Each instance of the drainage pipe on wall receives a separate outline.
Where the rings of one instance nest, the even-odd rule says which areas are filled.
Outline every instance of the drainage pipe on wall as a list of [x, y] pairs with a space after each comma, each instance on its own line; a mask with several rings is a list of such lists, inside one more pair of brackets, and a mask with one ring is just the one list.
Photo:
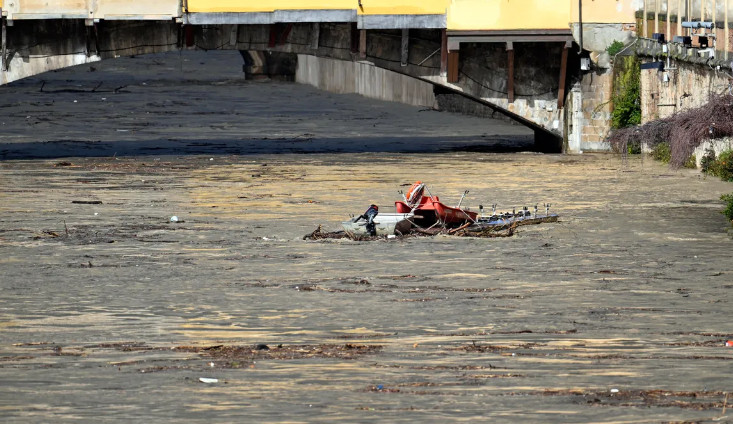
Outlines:
[[578, 0], [578, 9], [579, 17], [578, 15], [579, 27], [579, 42], [580, 52], [582, 55], [583, 49], [583, 33], [582, 12], [582, 0]]

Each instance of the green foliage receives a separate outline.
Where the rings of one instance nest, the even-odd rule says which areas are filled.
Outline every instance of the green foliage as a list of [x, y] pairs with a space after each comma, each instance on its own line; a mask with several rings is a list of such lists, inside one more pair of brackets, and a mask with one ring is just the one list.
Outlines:
[[697, 164], [696, 155], [693, 154], [683, 165], [684, 168], [692, 169], [696, 169], [697, 168]]
[[614, 56], [620, 52], [624, 47], [624, 43], [620, 41], [616, 40], [608, 46], [606, 50], [610, 56]]
[[716, 176], [725, 181], [733, 182], [733, 150], [727, 150], [722, 153], [706, 167], [706, 173]]
[[721, 196], [721, 200], [722, 200], [726, 203], [726, 207], [722, 212], [729, 220], [733, 221], [733, 193], [729, 193], [731, 194], [725, 194]]
[[714, 150], [707, 148], [701, 160], [701, 171], [707, 174], [711, 174], [711, 168], [713, 167], [716, 160], [716, 156]]
[[641, 121], [640, 92], [640, 64], [637, 56], [627, 56], [622, 58], [619, 65], [616, 70], [616, 74], [614, 80], [614, 87], [612, 119], [612, 129], [618, 129], [638, 125]]
[[652, 156], [655, 160], [660, 161], [664, 163], [669, 163], [671, 159], [671, 152], [669, 143], [663, 142], [655, 145], [652, 151]]
[[[668, 164], [671, 160], [671, 150], [669, 142], [662, 142], [655, 145], [651, 153], [652, 157], [656, 160]], [[696, 169], [696, 155], [691, 155], [683, 165], [683, 167], [691, 169]]]
[[641, 143], [637, 141], [630, 141], [627, 145], [627, 153], [630, 154], [640, 154], [641, 152]]

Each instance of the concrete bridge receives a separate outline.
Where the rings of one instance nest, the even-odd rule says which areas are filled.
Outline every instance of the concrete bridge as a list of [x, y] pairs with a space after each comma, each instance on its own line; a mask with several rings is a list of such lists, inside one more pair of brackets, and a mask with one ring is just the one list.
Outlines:
[[260, 52], [284, 52], [349, 61], [360, 61], [416, 78], [482, 103], [534, 129], [537, 148], [544, 151], [573, 151], [603, 148], [602, 136], [586, 132], [588, 121], [585, 110], [602, 102], [591, 95], [588, 103], [583, 95], [598, 91], [581, 70], [581, 57], [589, 56], [582, 43], [587, 24], [600, 25], [607, 39], [628, 37], [626, 25], [634, 20], [634, 0], [591, 2], [586, 6], [575, 0], [332, 0], [317, 3], [306, 0], [249, 1], [157, 0], [153, 2], [113, 0], [61, 0], [53, 2], [26, 0], [0, 0], [2, 15], [2, 84], [55, 69], [116, 57], [183, 49], [238, 49], [251, 69], [264, 59]]

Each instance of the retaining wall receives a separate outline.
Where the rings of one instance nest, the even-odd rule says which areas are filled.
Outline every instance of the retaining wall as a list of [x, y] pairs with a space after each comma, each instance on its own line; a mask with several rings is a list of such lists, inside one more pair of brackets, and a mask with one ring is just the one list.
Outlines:
[[416, 106], [433, 107], [436, 102], [432, 84], [394, 72], [378, 68], [369, 62], [352, 62], [299, 54], [295, 78], [295, 82], [309, 84], [324, 90], [337, 93], [354, 93], [381, 100], [398, 102]]

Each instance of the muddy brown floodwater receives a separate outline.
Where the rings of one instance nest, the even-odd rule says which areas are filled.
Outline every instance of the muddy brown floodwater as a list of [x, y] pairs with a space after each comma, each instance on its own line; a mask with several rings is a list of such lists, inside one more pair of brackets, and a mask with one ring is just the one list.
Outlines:
[[[526, 143], [528, 131], [508, 124], [331, 94], [286, 83], [242, 83], [238, 55], [189, 53], [127, 59], [45, 75], [5, 87], [0, 172], [0, 416], [3, 422], [367, 422], [463, 421], [577, 423], [729, 420], [733, 349], [723, 346], [733, 335], [731, 242], [719, 195], [733, 191], [733, 185], [638, 158], [475, 152], [492, 147]], [[375, 202], [387, 211], [401, 189], [419, 178], [448, 203], [455, 203], [466, 188], [468, 206], [498, 204], [500, 209], [550, 202], [561, 222], [520, 227], [513, 237], [484, 239], [444, 236], [360, 242], [345, 240], [304, 241], [302, 237], [316, 228], [337, 229], [341, 220]]]

